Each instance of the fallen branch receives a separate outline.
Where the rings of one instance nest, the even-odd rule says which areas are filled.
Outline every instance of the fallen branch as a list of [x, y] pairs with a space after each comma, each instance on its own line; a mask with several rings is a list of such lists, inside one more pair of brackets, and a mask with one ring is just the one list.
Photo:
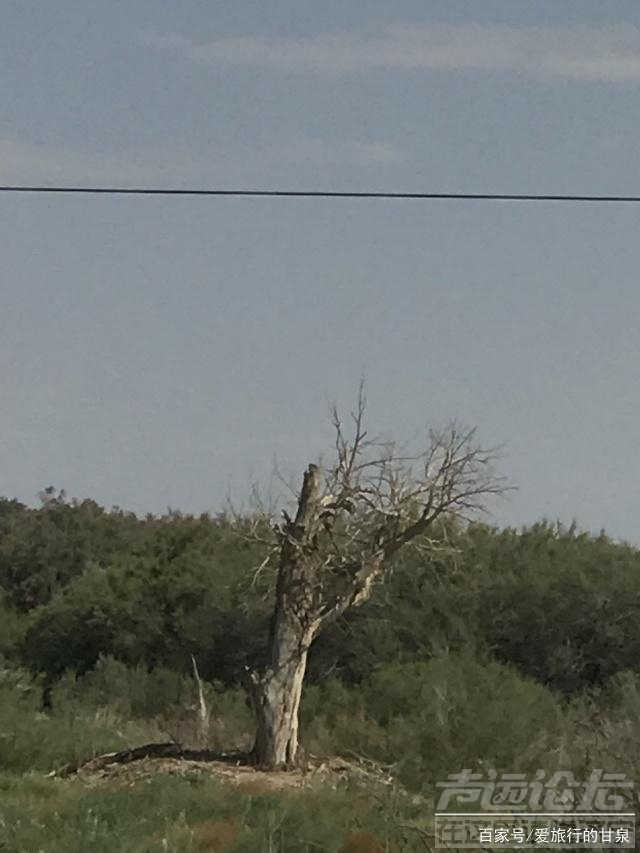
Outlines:
[[221, 762], [238, 765], [248, 763], [246, 753], [221, 753], [205, 749], [199, 750], [183, 749], [180, 744], [173, 742], [166, 743], [153, 743], [117, 752], [103, 754], [82, 762], [71, 763], [49, 773], [47, 777], [65, 778], [86, 771], [93, 772], [102, 770], [110, 766], [126, 764], [149, 758], [161, 759], [170, 758], [190, 761], [213, 762]]

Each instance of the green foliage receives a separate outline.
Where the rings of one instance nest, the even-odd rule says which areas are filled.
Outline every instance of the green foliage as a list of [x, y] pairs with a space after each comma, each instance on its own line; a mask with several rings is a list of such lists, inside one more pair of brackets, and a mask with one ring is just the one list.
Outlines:
[[[419, 829], [411, 829], [425, 823], [417, 808], [388, 795], [383, 799], [365, 796], [362, 791], [341, 790], [303, 793], [252, 793], [235, 789], [203, 776], [155, 778], [132, 788], [106, 784], [90, 790], [74, 782], [0, 776], [3, 818], [0, 824], [0, 850], [36, 853], [42, 850], [58, 850], [72, 853], [160, 853], [169, 849], [173, 853], [196, 853], [208, 850], [223, 853], [313, 853], [319, 849], [332, 853], [420, 851], [425, 849]], [[356, 846], [357, 840], [369, 846]]]
[[474, 572], [470, 566], [458, 567], [460, 555], [453, 550], [435, 551], [429, 559], [417, 551], [408, 551], [402, 555], [384, 582], [376, 587], [372, 599], [365, 606], [351, 611], [319, 637], [310, 652], [310, 678], [321, 681], [330, 671], [348, 683], [357, 684], [370, 675], [383, 663], [401, 663], [425, 659], [449, 651], [475, 648], [479, 643], [476, 621], [476, 603], [468, 591], [469, 576]]
[[139, 524], [134, 515], [117, 510], [107, 513], [91, 500], [67, 502], [63, 492], [55, 498], [51, 489], [43, 494], [43, 506], [37, 510], [29, 509], [18, 502], [0, 499], [0, 585], [13, 607], [22, 613], [49, 601], [58, 589], [80, 574], [88, 564], [107, 565], [113, 555], [134, 549], [141, 531]]
[[354, 685], [366, 678], [382, 663], [406, 663], [465, 649], [514, 665], [524, 674], [567, 696], [605, 684], [615, 673], [628, 669], [640, 672], [640, 636], [635, 628], [640, 620], [640, 550], [558, 525], [542, 523], [527, 529], [498, 531], [483, 525], [474, 525], [450, 538], [450, 550], [438, 550], [429, 558], [414, 552], [404, 553], [385, 583], [379, 586], [369, 604], [348, 614], [316, 641], [310, 657], [311, 678], [320, 681], [331, 673]]
[[27, 627], [27, 618], [15, 610], [9, 603], [6, 594], [0, 589], [0, 658], [5, 657], [10, 657], [15, 654], [21, 642]]
[[82, 674], [93, 666], [101, 653], [121, 654], [125, 659], [134, 660], [136, 651], [143, 652], [141, 647], [136, 648], [138, 641], [147, 642], [160, 628], [157, 612], [140, 606], [143, 593], [138, 577], [115, 570], [106, 571], [96, 565], [86, 569], [78, 578], [62, 589], [46, 604], [34, 611], [22, 645], [23, 659], [35, 670], [41, 670], [49, 676], [60, 676], [65, 670], [73, 668]]
[[470, 531], [469, 564], [479, 564], [472, 589], [477, 598], [478, 626], [483, 640], [498, 659], [515, 664], [522, 672], [567, 695], [604, 684], [616, 673], [628, 669], [637, 669], [640, 658], [640, 636], [636, 630], [640, 615], [640, 552], [628, 546], [614, 543], [603, 535], [596, 538], [554, 525], [540, 524], [519, 533], [509, 530], [498, 534], [478, 531]]
[[80, 677], [70, 670], [56, 683], [51, 692], [50, 700], [52, 711], [57, 712], [73, 707], [95, 712], [101, 708], [109, 707], [126, 717], [154, 717], [164, 712], [188, 706], [194, 702], [196, 695], [196, 688], [192, 680], [173, 670], [160, 668], [150, 671], [143, 665], [129, 667], [121, 661], [108, 656], [101, 656], [93, 669]]
[[306, 693], [303, 720], [309, 724], [308, 740], [310, 750], [353, 752], [394, 767], [400, 779], [412, 788], [432, 788], [434, 783], [466, 767], [483, 767], [512, 772], [516, 766], [519, 772], [555, 765], [555, 753], [564, 736], [562, 706], [548, 690], [509, 667], [490, 661], [478, 661], [470, 653], [453, 653], [430, 661], [380, 666], [358, 689], [347, 690], [336, 681]]
[[[71, 501], [49, 489], [41, 508], [33, 511], [16, 501], [0, 500], [0, 616], [0, 651], [54, 680], [69, 668], [81, 673], [91, 669], [101, 654], [116, 657], [129, 665], [160, 666], [187, 673], [194, 654], [204, 678], [238, 686], [241, 672], [264, 663], [273, 590], [270, 582], [253, 584], [253, 572], [264, 556], [260, 548], [247, 543], [242, 522], [171, 512], [161, 518], [140, 519], [116, 509], [107, 512], [92, 501]], [[439, 531], [429, 556], [417, 550], [402, 553], [385, 583], [378, 586], [371, 601], [330, 626], [311, 647], [308, 682], [321, 683], [330, 673], [350, 684], [362, 683], [381, 663], [407, 663], [465, 649], [486, 653], [568, 696], [606, 683], [617, 671], [638, 669], [640, 642], [635, 626], [640, 618], [640, 551], [607, 539], [544, 523], [519, 531], [498, 531], [482, 525]]]
[[53, 714], [42, 712], [42, 685], [38, 679], [34, 680], [27, 672], [3, 667], [0, 671], [0, 770], [24, 771], [36, 769], [44, 771], [114, 749], [122, 749], [136, 742], [144, 741], [149, 732], [144, 727], [123, 719], [105, 709], [89, 712], [80, 708], [66, 708]]
[[143, 721], [150, 722], [165, 740], [170, 737], [186, 746], [207, 746], [219, 750], [248, 748], [253, 735], [253, 720], [244, 691], [226, 687], [220, 682], [213, 683], [203, 682], [203, 689], [210, 719], [209, 743], [205, 744], [198, 743], [197, 721], [198, 689], [194, 679], [167, 668], [160, 667], [150, 670], [140, 663], [132, 668], [111, 657], [103, 657], [99, 659], [94, 668], [80, 677], [70, 670], [61, 677], [49, 693], [52, 716], [72, 719], [81, 713], [89, 719], [106, 715], [113, 719], [136, 720], [144, 727]]
[[[304, 795], [234, 792], [203, 778], [159, 779], [124, 790], [110, 783], [92, 792], [79, 784], [11, 774], [49, 769], [99, 753], [171, 737], [194, 746], [198, 702], [190, 655], [196, 657], [211, 715], [209, 745], [216, 749], [248, 748], [252, 735], [252, 716], [240, 681], [244, 669], [264, 662], [273, 589], [271, 575], [253, 576], [264, 554], [247, 543], [242, 526], [222, 518], [169, 515], [143, 519], [49, 493], [40, 509], [32, 510], [14, 501], [0, 501], [0, 701], [0, 849], [27, 853], [46, 849], [132, 851], [213, 849], [211, 839], [223, 837], [231, 851], [422, 850], [426, 820], [405, 803], [373, 801], [345, 790]], [[308, 684], [302, 699], [301, 735], [307, 755], [357, 757], [387, 766], [402, 783], [432, 801], [435, 783], [466, 767], [512, 772], [569, 769], [581, 780], [596, 766], [633, 777], [640, 758], [640, 551], [546, 522], [518, 532], [477, 525], [448, 532], [429, 555], [416, 550], [402, 554], [369, 603], [338, 620], [311, 648]]]
[[[129, 548], [110, 555], [110, 562], [89, 562], [55, 589], [47, 601], [31, 610], [25, 636], [19, 644], [21, 659], [34, 670], [54, 679], [70, 668], [82, 673], [93, 667], [100, 654], [111, 655], [129, 664], [164, 665], [183, 672], [191, 667], [191, 655], [196, 656], [202, 676], [234, 684], [246, 666], [257, 666], [264, 658], [270, 605], [253, 591], [249, 579], [261, 556], [255, 547], [247, 547], [231, 525], [204, 516], [198, 519], [175, 515], [137, 522], [139, 529]], [[65, 512], [84, 512], [84, 503], [74, 507], [63, 507]], [[129, 516], [123, 516], [123, 523], [130, 524]]]

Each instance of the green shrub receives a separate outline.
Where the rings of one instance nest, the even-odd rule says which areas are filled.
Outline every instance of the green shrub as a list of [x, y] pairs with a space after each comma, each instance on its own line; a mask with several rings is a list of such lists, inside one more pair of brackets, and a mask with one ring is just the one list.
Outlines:
[[142, 665], [131, 667], [109, 656], [101, 656], [93, 669], [81, 676], [69, 671], [51, 688], [50, 699], [52, 712], [55, 717], [73, 718], [79, 714], [91, 717], [101, 713], [123, 720], [137, 720], [139, 725], [154, 732], [155, 737], [171, 738], [187, 746], [208, 746], [219, 751], [249, 748], [253, 730], [253, 719], [243, 691], [235, 689], [225, 689], [223, 684], [202, 682], [210, 720], [208, 741], [201, 744], [198, 720], [199, 701], [197, 684], [194, 679], [166, 668], [158, 667], [152, 670]]
[[341, 684], [329, 683], [323, 688], [314, 688], [307, 699], [303, 717], [309, 728], [303, 735], [307, 750], [324, 752], [355, 753], [393, 767], [401, 780], [412, 788], [428, 788], [465, 768], [493, 768], [510, 772], [524, 772], [553, 764], [557, 761], [555, 751], [562, 740], [564, 724], [561, 705], [549, 691], [510, 668], [492, 661], [479, 661], [469, 654], [449, 654], [426, 662], [382, 666], [357, 689], [346, 690]]
[[100, 753], [124, 748], [142, 743], [149, 739], [149, 732], [143, 721], [137, 723], [125, 718], [110, 708], [90, 708], [73, 704], [48, 712], [42, 711], [43, 687], [40, 678], [35, 678], [25, 671], [4, 666], [0, 670], [0, 770], [50, 770], [64, 764], [86, 759]]

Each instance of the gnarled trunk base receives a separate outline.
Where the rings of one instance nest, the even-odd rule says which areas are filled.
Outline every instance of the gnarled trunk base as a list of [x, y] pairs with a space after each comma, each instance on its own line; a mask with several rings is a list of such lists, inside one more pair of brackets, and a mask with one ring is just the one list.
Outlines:
[[265, 675], [254, 682], [254, 703], [257, 720], [257, 730], [253, 753], [254, 763], [266, 769], [288, 769], [296, 766], [298, 755], [298, 721], [300, 701], [307, 662], [308, 647], [310, 640], [308, 636], [297, 637], [287, 633], [280, 636], [278, 646], [274, 650], [274, 662]]

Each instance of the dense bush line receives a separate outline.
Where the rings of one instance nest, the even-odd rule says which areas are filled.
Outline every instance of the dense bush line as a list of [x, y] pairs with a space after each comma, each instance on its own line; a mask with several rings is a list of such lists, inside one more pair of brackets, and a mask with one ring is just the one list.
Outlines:
[[269, 570], [256, 571], [265, 554], [247, 539], [245, 522], [205, 515], [196, 518], [176, 513], [141, 519], [117, 509], [107, 511], [91, 501], [70, 501], [48, 489], [38, 510], [0, 499], [0, 790], [3, 800], [0, 847], [38, 851], [53, 838], [60, 849], [81, 849], [90, 836], [94, 849], [202, 849], [228, 835], [227, 849], [241, 852], [276, 842], [274, 849], [356, 851], [423, 849], [421, 832], [429, 830], [438, 782], [465, 767], [520, 772], [571, 770], [582, 781], [596, 767], [633, 777], [640, 758], [640, 550], [546, 522], [519, 531], [479, 525], [440, 529], [438, 541], [404, 554], [369, 602], [330, 627], [313, 645], [301, 712], [302, 746], [306, 756], [354, 755], [387, 767], [401, 784], [430, 804], [412, 813], [394, 801], [365, 803], [361, 794], [301, 797], [235, 795], [203, 780], [157, 780], [126, 802], [115, 788], [94, 795], [72, 786], [50, 788], [32, 775], [104, 752], [169, 738], [194, 746], [199, 737], [197, 687], [192, 677], [192, 655], [203, 678], [210, 719], [207, 745], [215, 749], [247, 749], [252, 744], [253, 724], [242, 673], [263, 663], [275, 580]]
[[[66, 671], [88, 672], [101, 655], [109, 655], [131, 666], [163, 667], [187, 673], [193, 654], [205, 679], [237, 687], [244, 668], [261, 663], [269, 624], [272, 578], [264, 572], [254, 577], [263, 554], [244, 538], [241, 523], [205, 515], [197, 518], [174, 513], [141, 519], [117, 509], [106, 511], [92, 501], [72, 501], [48, 491], [41, 509], [30, 509], [15, 501], [0, 500], [0, 650], [9, 660], [46, 676], [51, 684]], [[316, 641], [310, 660], [311, 683], [332, 674], [355, 685], [382, 664], [425, 661], [444, 652], [464, 649], [482, 651], [568, 697], [605, 684], [616, 673], [640, 667], [640, 551], [631, 547], [544, 522], [522, 531], [495, 529], [480, 525], [447, 533], [449, 548], [435, 551], [430, 558], [419, 552], [405, 554], [369, 604], [340, 621]]]

